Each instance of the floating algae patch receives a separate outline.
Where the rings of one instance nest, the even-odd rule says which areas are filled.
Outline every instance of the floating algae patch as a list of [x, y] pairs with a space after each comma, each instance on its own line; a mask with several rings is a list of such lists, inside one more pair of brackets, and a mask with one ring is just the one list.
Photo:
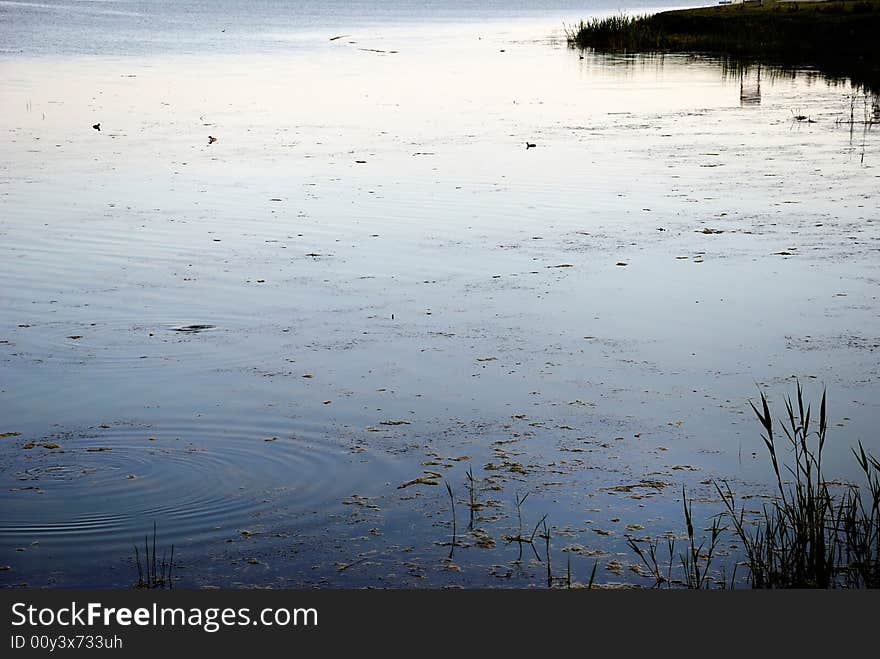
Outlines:
[[511, 473], [515, 473], [527, 476], [528, 472], [522, 464], [514, 461], [504, 461], [502, 464], [488, 463], [483, 466], [483, 469], [487, 471], [506, 471]]
[[601, 487], [598, 491], [614, 493], [618, 492], [625, 493], [630, 493], [640, 489], [648, 490], [652, 494], [661, 492], [671, 484], [664, 481], [644, 479], [637, 483], [624, 485], [620, 485], [609, 487]]
[[470, 532], [475, 540], [475, 546], [482, 549], [492, 549], [496, 546], [496, 542], [484, 529], [476, 528]]
[[342, 500], [342, 504], [346, 505], [366, 508], [372, 510], [380, 510], [379, 506], [371, 502], [373, 498], [355, 494]]
[[397, 486], [397, 489], [403, 489], [415, 485], [427, 485], [434, 486], [439, 485], [438, 479], [442, 477], [442, 474], [435, 472], [425, 471], [423, 476], [420, 476], [416, 478], [405, 482]]
[[598, 556], [607, 555], [609, 552], [599, 549], [592, 549], [580, 544], [570, 544], [562, 548], [562, 552], [574, 554], [582, 556]]

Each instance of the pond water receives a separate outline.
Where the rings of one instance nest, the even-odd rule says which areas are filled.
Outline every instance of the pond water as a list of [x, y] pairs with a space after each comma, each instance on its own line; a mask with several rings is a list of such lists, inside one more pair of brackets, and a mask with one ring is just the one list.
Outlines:
[[[724, 480], [745, 497], [769, 492], [772, 474], [749, 402], [765, 390], [778, 413], [798, 378], [814, 403], [827, 386], [831, 423], [825, 470], [843, 481], [858, 477], [850, 446], [880, 452], [878, 132], [871, 124], [876, 98], [810, 71], [732, 70], [709, 58], [610, 56], [567, 49], [561, 24], [617, 8], [579, 3], [521, 3], [383, 4], [369, 11], [356, 3], [0, 2], [0, 281], [0, 585], [130, 587], [137, 579], [133, 546], [156, 526], [159, 551], [175, 548], [174, 584], [181, 587], [546, 586], [546, 548], [508, 541], [548, 517], [552, 576], [585, 581], [598, 559], [597, 582], [647, 584], [625, 539], [683, 532], [681, 492], [685, 486], [700, 522], [721, 510], [711, 481]], [[723, 546], [729, 562], [738, 558], [732, 536]]]

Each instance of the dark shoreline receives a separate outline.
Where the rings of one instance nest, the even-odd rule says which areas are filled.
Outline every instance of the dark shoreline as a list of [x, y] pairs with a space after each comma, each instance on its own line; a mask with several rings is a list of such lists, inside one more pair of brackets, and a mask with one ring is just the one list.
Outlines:
[[880, 89], [880, 65], [876, 35], [880, 33], [880, 0], [835, 0], [819, 2], [751, 2], [663, 12], [654, 15], [633, 17], [619, 16], [582, 22], [567, 31], [570, 46], [582, 49], [592, 48], [600, 52], [646, 53], [669, 52], [690, 52], [724, 56], [745, 64], [761, 62], [787, 68], [811, 66], [832, 77], [851, 79], [854, 84], [876, 92]]

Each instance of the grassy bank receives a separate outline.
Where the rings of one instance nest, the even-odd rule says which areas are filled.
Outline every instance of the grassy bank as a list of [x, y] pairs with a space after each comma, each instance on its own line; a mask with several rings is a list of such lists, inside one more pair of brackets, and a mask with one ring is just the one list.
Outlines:
[[696, 52], [724, 55], [747, 61], [762, 60], [783, 65], [811, 65], [832, 75], [846, 76], [875, 90], [880, 89], [877, 34], [880, 34], [880, 0], [837, 0], [821, 2], [780, 2], [765, 0], [762, 4], [755, 2], [664, 12], [648, 16], [631, 17], [619, 16], [582, 22], [568, 30], [568, 39], [571, 46], [609, 52]]

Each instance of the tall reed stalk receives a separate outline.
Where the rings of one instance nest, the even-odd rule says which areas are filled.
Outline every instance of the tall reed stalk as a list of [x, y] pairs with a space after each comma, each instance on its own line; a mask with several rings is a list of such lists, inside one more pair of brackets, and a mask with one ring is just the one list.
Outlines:
[[[757, 521], [747, 519], [745, 509], [737, 506], [734, 493], [726, 482], [714, 483], [726, 510], [726, 514], [744, 548], [752, 586], [756, 588], [874, 588], [880, 586], [880, 461], [866, 452], [860, 442], [853, 452], [865, 480], [863, 488], [853, 484], [831, 485], [825, 477], [822, 460], [828, 428], [826, 394], [823, 390], [816, 426], [810, 405], [804, 403], [803, 389], [798, 381], [795, 401], [786, 397], [785, 405], [786, 415], [781, 421], [774, 423], [766, 396], [762, 392], [760, 406], [751, 405], [764, 431], [762, 437], [769, 454], [776, 483], [776, 495], [772, 501], [765, 504]], [[790, 451], [791, 464], [784, 462], [780, 449], [787, 444]], [[782, 435], [776, 432], [777, 423]]]

